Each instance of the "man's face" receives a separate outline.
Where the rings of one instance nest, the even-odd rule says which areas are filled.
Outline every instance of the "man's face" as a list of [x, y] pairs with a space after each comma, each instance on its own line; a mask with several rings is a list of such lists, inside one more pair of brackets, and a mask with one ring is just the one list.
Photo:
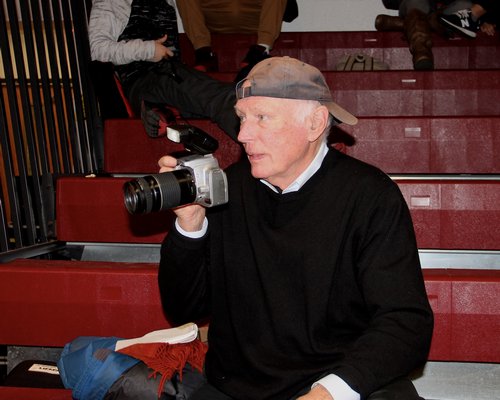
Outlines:
[[240, 119], [240, 130], [238, 139], [243, 145], [251, 165], [251, 173], [256, 178], [264, 179], [275, 186], [285, 189], [305, 170], [315, 156], [319, 141], [311, 141], [309, 137], [309, 128], [311, 124], [310, 112], [304, 112], [304, 108], [311, 109], [309, 103], [299, 100], [281, 99], [266, 97], [252, 96], [238, 100], [236, 107], [236, 112]]

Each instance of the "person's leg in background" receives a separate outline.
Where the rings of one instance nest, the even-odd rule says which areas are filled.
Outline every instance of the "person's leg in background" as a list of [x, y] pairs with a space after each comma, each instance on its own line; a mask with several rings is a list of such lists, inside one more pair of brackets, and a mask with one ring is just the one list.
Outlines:
[[262, 3], [259, 21], [257, 44], [269, 45], [272, 50], [275, 40], [280, 36], [283, 18], [287, 3], [287, 0], [263, 0]]
[[195, 69], [205, 72], [218, 71], [217, 55], [212, 51], [211, 44], [211, 33], [207, 25], [203, 9], [203, 0], [176, 0], [177, 8], [182, 21], [183, 27], [185, 32], [192, 44], [195, 51]]
[[263, 0], [259, 1], [245, 0], [240, 0], [242, 17], [252, 15], [252, 22], [253, 26], [247, 23], [247, 29], [252, 29], [257, 35], [257, 42], [251, 46], [240, 64], [240, 70], [235, 78], [235, 82], [241, 81], [257, 63], [269, 57], [272, 49], [276, 40], [280, 35], [285, 11], [287, 4], [287, 0]]
[[434, 67], [434, 63], [432, 49], [432, 30], [428, 19], [431, 9], [428, 1], [416, 0], [405, 0], [401, 3], [399, 12], [404, 19], [404, 30], [409, 46], [410, 51], [412, 54], [414, 70], [432, 70]]
[[258, 26], [257, 29], [257, 43], [250, 48], [241, 66], [243, 67], [250, 64], [254, 65], [268, 56], [270, 51], [273, 47], [275, 42], [280, 34], [283, 21], [283, 17], [287, 3], [287, 0], [262, 0], [260, 9]]
[[[200, 0], [206, 25], [211, 33], [216, 33], [229, 34], [234, 33], [253, 34], [257, 35], [257, 43], [251, 45], [241, 67], [245, 66], [251, 63], [253, 64], [267, 57], [270, 49], [281, 29], [281, 19], [276, 27], [275, 21], [279, 3], [285, 0]], [[264, 20], [263, 34], [260, 36], [260, 27]], [[282, 18], [284, 11], [284, 7], [280, 17]]]
[[239, 120], [234, 110], [234, 106], [236, 102], [236, 97], [234, 84], [223, 82], [210, 78], [207, 74], [188, 67], [182, 63], [173, 61], [162, 63], [162, 69], [149, 72], [137, 80], [126, 89], [126, 94], [136, 114], [140, 115], [141, 100], [172, 106], [180, 112], [181, 116], [190, 117], [207, 118], [213, 121], [235, 141], [239, 130]]
[[177, 5], [185, 30], [195, 49], [196, 61], [196, 68], [202, 71], [216, 70], [210, 67], [210, 62], [216, 57], [211, 48], [210, 33], [241, 33], [256, 34], [257, 40], [255, 44], [251, 45], [240, 66], [250, 68], [261, 60], [269, 57], [269, 53], [280, 33], [287, 0], [178, 0]]
[[448, 27], [450, 27], [454, 30], [464, 34], [469, 37], [474, 38], [478, 35], [476, 33], [479, 28], [479, 19], [485, 15], [488, 9], [492, 8], [492, 0], [477, 0], [474, 2], [463, 0], [457, 0], [448, 6], [441, 17], [441, 21]]
[[413, 64], [415, 70], [432, 70], [434, 67], [434, 63], [432, 51], [432, 30], [429, 17], [431, 13], [431, 8], [429, 0], [383, 0], [384, 4], [386, 8], [399, 10], [399, 16], [377, 15], [375, 22], [375, 28], [379, 31], [403, 31], [409, 44], [409, 49], [412, 55]]

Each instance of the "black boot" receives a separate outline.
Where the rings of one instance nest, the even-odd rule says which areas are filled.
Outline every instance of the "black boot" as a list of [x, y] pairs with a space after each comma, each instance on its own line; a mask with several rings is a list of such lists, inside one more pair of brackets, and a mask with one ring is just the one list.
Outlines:
[[194, 68], [202, 72], [218, 72], [218, 62], [217, 55], [212, 51], [211, 47], [203, 47], [195, 50], [195, 64]]
[[237, 75], [234, 81], [236, 83], [242, 80], [247, 76], [250, 71], [256, 64], [265, 59], [270, 57], [270, 56], [265, 47], [260, 45], [252, 45], [247, 53], [245, 57], [240, 64], [240, 70]]

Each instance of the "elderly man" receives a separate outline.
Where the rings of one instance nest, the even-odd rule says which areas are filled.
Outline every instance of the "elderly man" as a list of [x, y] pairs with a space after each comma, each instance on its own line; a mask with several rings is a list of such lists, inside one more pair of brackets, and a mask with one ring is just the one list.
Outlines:
[[[426, 361], [433, 325], [433, 316], [426, 296], [410, 214], [397, 185], [382, 171], [328, 147], [326, 139], [331, 126], [341, 122], [355, 124], [357, 119], [334, 102], [323, 75], [314, 67], [289, 57], [276, 57], [259, 62], [237, 86], [236, 112], [240, 120], [239, 139], [248, 157], [227, 169], [229, 203], [207, 210], [198, 204], [175, 208], [176, 222], [162, 245], [159, 282], [165, 312], [176, 324], [210, 317], [209, 348], [205, 362], [206, 382], [189, 398], [197, 400], [224, 399], [336, 399], [420, 399], [407, 374]], [[177, 160], [165, 155], [159, 162], [161, 173], [171, 170]]]

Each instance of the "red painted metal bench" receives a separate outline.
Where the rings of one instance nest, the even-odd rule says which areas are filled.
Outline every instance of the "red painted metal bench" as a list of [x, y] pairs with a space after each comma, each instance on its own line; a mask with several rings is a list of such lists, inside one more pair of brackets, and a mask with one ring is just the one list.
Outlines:
[[132, 178], [123, 177], [117, 178], [106, 177], [90, 178], [72, 176], [58, 179], [56, 187], [56, 229], [58, 240], [68, 242], [115, 243], [161, 243], [166, 233], [173, 223], [173, 213], [167, 212], [131, 215], [126, 209], [124, 202], [123, 184]]
[[7, 344], [29, 346], [52, 346], [61, 347], [76, 337], [85, 335], [98, 336], [137, 337], [154, 330], [168, 328], [170, 325], [162, 313], [157, 284], [157, 265], [146, 263], [127, 263], [50, 260], [18, 259], [11, 262], [0, 265], [0, 296], [1, 311], [0, 328], [1, 344]]
[[[126, 338], [138, 337], [154, 330], [167, 328], [171, 326], [162, 313], [157, 284], [157, 265], [142, 263], [130, 263], [63, 261], [19, 259], [0, 265], [0, 344], [18, 346], [61, 347], [78, 336], [114, 336]], [[62, 389], [0, 386], [0, 399], [5, 400], [56, 400], [71, 399], [71, 391]]]
[[485, 180], [452, 178], [440, 179], [415, 179], [395, 178], [410, 209], [417, 238], [417, 243], [420, 249], [444, 249], [463, 250], [467, 249], [480, 250], [500, 250], [500, 186], [500, 180]]
[[435, 324], [429, 360], [439, 361], [489, 362], [500, 363], [500, 348], [497, 343], [500, 335], [500, 295], [500, 270], [443, 270], [423, 269], [428, 296], [435, 315]]
[[[419, 173], [424, 174], [499, 174], [500, 168], [500, 117], [362, 117], [356, 126], [340, 125], [332, 137], [338, 149], [366, 162], [377, 166], [388, 173], [397, 174]], [[133, 173], [156, 173], [158, 169], [157, 162], [160, 157], [170, 152], [182, 150], [182, 146], [172, 142], [165, 138], [151, 138], [147, 136], [139, 119], [112, 119], [105, 122], [104, 137], [106, 149], [120, 148], [119, 152], [105, 151], [105, 171], [112, 174]], [[242, 154], [240, 146], [227, 136], [213, 123], [207, 120], [192, 120], [187, 121], [203, 129], [219, 141], [219, 149], [215, 154], [223, 168], [235, 162]]]
[[[412, 216], [419, 248], [424, 249], [480, 250], [500, 250], [500, 180], [440, 179], [408, 179], [395, 177], [396, 182], [400, 188], [409, 206]], [[90, 178], [78, 177], [63, 177], [57, 181], [57, 233], [60, 240], [70, 242], [150, 243], [160, 243], [173, 222], [173, 213], [167, 212], [131, 215], [126, 211], [123, 200], [122, 185], [130, 178], [120, 177], [113, 178], [107, 177]]]
[[42, 388], [20, 387], [12, 387], [0, 386], [0, 398], [3, 400], [71, 400], [73, 399], [71, 390], [67, 389]]
[[[158, 173], [158, 159], [165, 154], [184, 150], [182, 145], [171, 141], [165, 136], [157, 138], [152, 138], [147, 135], [140, 119], [110, 119], [105, 121], [104, 128], [104, 170], [108, 173], [117, 174], [122, 173]], [[197, 126], [219, 141], [219, 148], [214, 154], [217, 158], [221, 167], [225, 168], [240, 158], [241, 152], [240, 145], [228, 137], [216, 124], [204, 119], [198, 120], [188, 120], [187, 123]], [[119, 151], [112, 151], [118, 147]]]
[[[145, 263], [131, 263], [17, 259], [13, 261], [0, 265], [0, 344], [60, 347], [80, 335], [130, 337], [141, 336], [149, 331], [171, 327], [162, 311], [157, 284], [157, 265]], [[430, 355], [431, 360], [489, 362], [500, 362], [500, 348], [497, 344], [500, 331], [500, 296], [500, 270], [423, 269], [428, 295], [433, 309], [436, 314], [436, 325]]]
[[[280, 36], [275, 43], [272, 55], [279, 56], [289, 56], [297, 58], [314, 65], [322, 71], [335, 70], [337, 64], [344, 55], [362, 53], [371, 56], [388, 64], [391, 70], [413, 70], [411, 55], [408, 49], [408, 44], [401, 32], [349, 31], [347, 32], [282, 32]], [[458, 36], [448, 39], [433, 34], [433, 49], [435, 69], [483, 69], [500, 68], [500, 46], [498, 46], [498, 37], [491, 37], [484, 35], [480, 35], [473, 41]], [[212, 38], [212, 45], [219, 58], [219, 67], [222, 72], [233, 72], [239, 70], [239, 64], [246, 54], [248, 47], [256, 41], [253, 35], [231, 34], [228, 40], [228, 35], [214, 34]], [[181, 53], [184, 60], [190, 65], [194, 65], [194, 52], [191, 44], [185, 34], [180, 34]]]
[[[162, 312], [157, 287], [156, 266], [151, 264], [63, 261], [18, 259], [0, 266], [0, 343], [8, 345], [40, 346], [59, 347], [80, 335], [131, 337], [141, 336], [148, 331], [170, 327]], [[500, 331], [500, 296], [500, 270], [443, 270], [423, 270], [429, 298], [435, 314], [435, 327], [429, 359], [435, 361], [500, 362], [500, 349], [497, 342]], [[66, 390], [0, 387], [0, 399], [71, 399], [71, 392]]]
[[346, 153], [364, 161], [377, 166], [388, 173], [397, 174], [498, 174], [500, 170], [500, 117], [406, 117], [370, 118], [359, 118], [358, 124], [354, 126], [341, 125], [342, 130], [352, 135], [356, 143], [349, 147], [343, 147]]
[[[416, 72], [411, 70], [411, 60], [406, 43], [398, 33], [358, 32], [283, 33], [276, 44], [274, 54], [296, 56], [323, 69], [337, 101], [361, 118], [358, 126], [344, 130], [358, 141], [355, 147], [338, 145], [341, 150], [379, 166], [388, 173], [498, 173], [498, 116], [500, 112], [500, 73], [487, 68], [500, 68], [498, 43], [482, 38], [472, 46], [465, 40], [446, 41], [438, 38], [435, 42], [436, 67], [440, 69], [463, 69], [468, 71], [448, 71]], [[36, 346], [59, 347], [80, 335], [136, 337], [149, 331], [171, 326], [162, 313], [158, 292], [155, 263], [103, 261], [63, 261], [19, 259], [0, 265], [0, 344], [16, 346]], [[500, 333], [500, 270], [485, 270], [477, 269], [424, 269], [424, 278], [436, 321], [429, 359], [435, 361], [500, 363], [500, 349], [497, 344]], [[410, 207], [420, 248], [453, 249], [498, 249], [499, 237], [494, 227], [499, 225], [499, 184], [496, 180], [430, 179], [411, 179], [394, 177]], [[57, 233], [60, 240], [72, 243], [159, 244], [173, 221], [170, 213], [131, 216], [124, 208], [122, 186], [128, 177], [90, 177], [60, 177], [57, 182]], [[111, 174], [145, 174], [158, 172], [157, 161], [161, 155], [182, 149], [166, 139], [149, 139], [139, 120], [106, 120], [105, 139], [105, 171]], [[331, 72], [342, 55], [359, 50], [389, 63], [392, 70], [373, 74]], [[249, 36], [242, 36], [218, 52], [224, 71], [216, 76], [230, 82], [246, 50]], [[0, 387], [0, 399], [72, 399], [70, 390], [8, 387]], [[216, 154], [223, 168], [241, 157], [241, 149], [213, 124], [204, 120], [191, 121], [219, 139], [220, 147]], [[184, 58], [192, 57], [185, 36], [181, 35]], [[481, 157], [471, 157], [463, 151], [473, 148], [481, 149]], [[223, 36], [214, 38], [214, 48], [222, 49]]]
[[[404, 116], [408, 117], [423, 116], [500, 116], [500, 70], [443, 70], [425, 71], [401, 70], [373, 71], [369, 72], [359, 71], [344, 72], [340, 71], [324, 71], [323, 74], [332, 92], [333, 99], [356, 116], [361, 117], [385, 117], [392, 116], [397, 117]], [[213, 78], [232, 83], [234, 79], [234, 73], [210, 73]]]

